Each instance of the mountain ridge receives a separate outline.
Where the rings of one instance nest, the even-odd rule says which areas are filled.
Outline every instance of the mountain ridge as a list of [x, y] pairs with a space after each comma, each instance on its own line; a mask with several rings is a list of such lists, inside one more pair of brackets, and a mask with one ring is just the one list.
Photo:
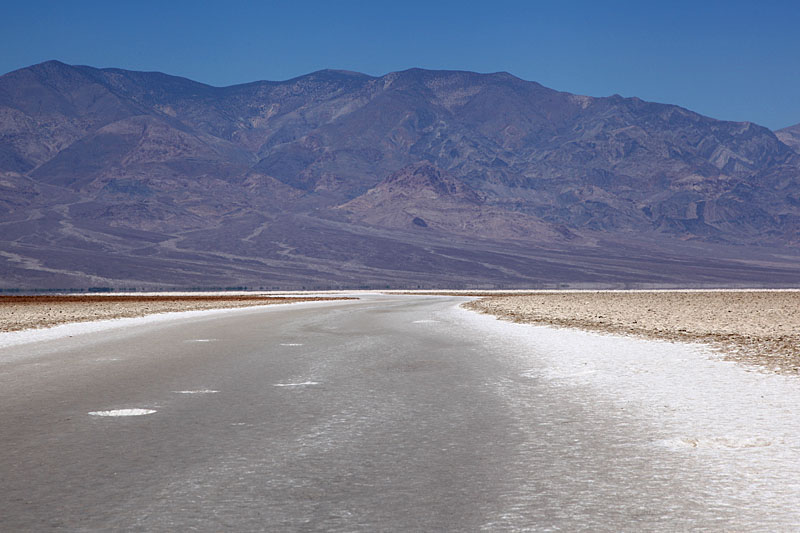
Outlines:
[[[767, 250], [776, 250], [776, 264], [794, 273], [796, 251], [800, 221], [800, 160], [788, 128], [775, 133], [754, 123], [717, 121], [677, 106], [615, 96], [598, 98], [561, 92], [503, 73], [410, 69], [377, 77], [348, 71], [323, 70], [279, 82], [265, 80], [219, 88], [168, 74], [68, 65], [54, 60], [0, 76], [0, 247], [6, 259], [0, 268], [7, 286], [56, 284], [52, 271], [62, 272], [65, 279], [160, 285], [159, 269], [145, 268], [140, 276], [85, 263], [78, 251], [95, 248], [112, 265], [109, 253], [153, 265], [182, 259], [196, 284], [217, 283], [228, 267], [234, 284], [274, 279], [296, 285], [304, 280], [291, 266], [296, 259], [319, 268], [307, 279], [337, 285], [398, 280], [413, 284], [413, 260], [377, 261], [366, 246], [355, 246], [349, 260], [340, 253], [351, 239], [393, 249], [402, 240], [420, 258], [431, 249], [430, 240], [443, 239], [458, 250], [474, 248], [499, 269], [474, 279], [466, 260], [445, 261], [454, 272], [436, 284], [478, 282], [486, 284], [587, 281], [564, 264], [541, 275], [535, 264], [514, 266], [514, 276], [506, 276], [508, 258], [491, 251], [502, 241], [525, 247], [562, 248], [588, 260], [602, 241], [611, 263], [617, 247], [634, 236], [642, 242], [637, 274], [642, 282], [680, 276], [657, 273], [657, 253], [693, 254], [692, 242], [720, 245], [720, 256], [757, 258]], [[331, 238], [322, 242], [291, 224], [298, 219]], [[343, 259], [349, 271], [326, 262], [328, 256]], [[437, 197], [425, 197], [438, 183], [448, 189]], [[427, 182], [412, 178], [420, 168], [429, 174]], [[748, 275], [755, 283], [770, 277], [753, 271]], [[600, 284], [617, 277], [607, 272], [596, 277]], [[721, 281], [739, 279], [727, 273]]]

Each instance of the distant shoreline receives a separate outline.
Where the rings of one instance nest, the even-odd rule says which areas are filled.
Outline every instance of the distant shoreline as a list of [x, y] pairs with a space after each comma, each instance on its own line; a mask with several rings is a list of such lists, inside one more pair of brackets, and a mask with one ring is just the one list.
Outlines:
[[0, 296], [0, 333], [45, 328], [65, 324], [122, 318], [133, 318], [154, 314], [189, 311], [238, 308], [279, 304], [353, 299], [345, 296], [284, 295], [207, 293], [203, 294], [94, 294], [15, 296]]

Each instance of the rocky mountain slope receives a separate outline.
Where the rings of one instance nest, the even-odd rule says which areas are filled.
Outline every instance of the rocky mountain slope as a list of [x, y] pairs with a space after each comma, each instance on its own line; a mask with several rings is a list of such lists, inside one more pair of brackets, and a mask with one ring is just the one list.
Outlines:
[[269, 287], [386, 286], [528, 286], [546, 284], [797, 283], [800, 216], [800, 159], [791, 129], [774, 133], [755, 124], [717, 121], [675, 106], [619, 97], [595, 98], [558, 92], [504, 73], [409, 70], [375, 77], [344, 71], [321, 71], [283, 82], [262, 82], [219, 88], [168, 75], [67, 65], [52, 61], [0, 76], [0, 284], [5, 287], [84, 286], [264, 286]]
[[783, 143], [800, 153], [800, 124], [792, 126], [776, 131], [776, 135]]

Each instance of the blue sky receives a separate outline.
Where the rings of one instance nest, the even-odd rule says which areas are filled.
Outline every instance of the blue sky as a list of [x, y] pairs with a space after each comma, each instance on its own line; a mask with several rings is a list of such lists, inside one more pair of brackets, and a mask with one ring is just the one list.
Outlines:
[[0, 21], [0, 73], [51, 59], [91, 66], [163, 71], [214, 85], [227, 85], [263, 79], [281, 80], [324, 68], [339, 68], [379, 75], [412, 67], [471, 70], [481, 72], [507, 71], [524, 79], [537, 81], [554, 89], [595, 96], [620, 95], [678, 104], [715, 118], [752, 121], [775, 129], [800, 122], [800, 2], [774, 1], [605, 1], [521, 2], [496, 0], [484, 2], [406, 1], [245, 2], [159, 1], [34, 1], [5, 3]]

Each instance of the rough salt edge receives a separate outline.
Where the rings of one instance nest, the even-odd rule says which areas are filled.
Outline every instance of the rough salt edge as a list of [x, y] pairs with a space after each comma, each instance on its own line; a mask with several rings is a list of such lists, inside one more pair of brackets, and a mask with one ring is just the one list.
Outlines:
[[[710, 333], [706, 335], [688, 335], [676, 330], [668, 331], [632, 330], [631, 326], [608, 325], [596, 323], [582, 323], [577, 319], [571, 323], [545, 316], [537, 317], [525, 316], [499, 307], [491, 308], [481, 303], [483, 299], [492, 295], [474, 297], [469, 301], [461, 304], [460, 308], [510, 323], [538, 326], [645, 340], [672, 342], [703, 347], [720, 355], [723, 360], [734, 362], [758, 371], [796, 377], [800, 374], [800, 363], [796, 354], [772, 352], [763, 353], [754, 351], [753, 346], [729, 337], [721, 339]], [[642, 293], [672, 292], [677, 293], [710, 292], [800, 292], [800, 289], [750, 289], [688, 290], [596, 291], [564, 291], [562, 292], [611, 293], [617, 292]], [[555, 293], [560, 291], [537, 291], [543, 293]]]
[[[452, 310], [462, 313], [460, 320], [518, 345], [528, 345], [537, 355], [533, 358], [546, 365], [523, 375], [548, 379], [554, 382], [597, 387], [602, 395], [615, 398], [630, 409], [631, 403], [651, 406], [639, 408], [644, 418], [665, 416], [657, 414], [661, 401], [653, 401], [657, 397], [669, 397], [675, 406], [689, 411], [666, 416], [688, 416], [684, 433], [652, 444], [671, 449], [755, 450], [777, 446], [787, 450], [800, 450], [800, 427], [794, 415], [796, 406], [800, 401], [800, 388], [795, 378], [771, 373], [751, 372], [745, 367], [729, 362], [718, 367], [719, 355], [706, 346], [693, 343], [662, 340], [537, 324], [528, 324], [501, 320], [490, 314], [477, 313], [456, 305]], [[669, 379], [670, 374], [704, 375], [705, 379], [689, 392], [685, 385]], [[680, 358], [641, 359], [641, 354], [633, 357], [634, 363], [641, 364], [644, 374], [630, 366], [632, 354], [660, 353], [664, 349]], [[543, 355], [538, 351], [542, 342], [555, 343], [558, 355]], [[600, 342], [601, 351], [592, 356], [581, 354], [587, 343]], [[576, 363], [596, 357], [599, 364], [588, 370]], [[721, 420], [731, 413], [735, 414], [736, 423]], [[646, 390], [633, 384], [651, 381]], [[698, 403], [697, 395], [709, 396]]]
[[[471, 309], [462, 305], [457, 305], [452, 308], [453, 313], [461, 313], [461, 321], [495, 334], [512, 335], [518, 342], [535, 343], [539, 341], [537, 331], [551, 332], [561, 338], [566, 345], [573, 343], [576, 339], [587, 338], [607, 339], [611, 342], [634, 343], [641, 347], [641, 351], [646, 352], [648, 348], [656, 349], [660, 346], [673, 346], [681, 350], [685, 360], [670, 363], [683, 365], [687, 361], [699, 364], [704, 361], [712, 362], [721, 361], [726, 365], [720, 367], [720, 372], [735, 374], [741, 384], [769, 383], [797, 395], [797, 400], [792, 406], [800, 402], [800, 391], [796, 377], [769, 372], [751, 372], [750, 369], [724, 357], [715, 347], [707, 343], [650, 337], [604, 331], [561, 326], [537, 322], [522, 322], [505, 319], [504, 317]], [[590, 382], [595, 381], [596, 370], [581, 370], [561, 377], [568, 380], [583, 378]], [[528, 377], [534, 377], [536, 373], [531, 371], [521, 375]], [[718, 440], [725, 440], [725, 436], [712, 438]], [[622, 390], [619, 397], [626, 396]]]
[[[719, 356], [702, 345], [498, 320], [493, 316], [453, 306], [444, 316], [470, 331], [511, 363], [510, 368], [538, 381], [531, 387], [554, 387], [589, 409], [599, 408], [628, 427], [638, 428], [626, 438], [637, 449], [656, 451], [655, 465], [661, 462], [669, 469], [698, 474], [699, 487], [708, 500], [730, 508], [742, 507], [740, 518], [744, 530], [795, 531], [800, 520], [797, 504], [800, 495], [800, 420], [796, 415], [800, 399], [800, 383], [795, 378], [768, 373], [752, 372], [740, 365], [719, 360]], [[524, 398], [521, 402], [523, 412], [535, 408], [535, 400], [529, 404]], [[526, 391], [525, 384], [509, 380], [513, 389]]]
[[201, 318], [212, 316], [244, 312], [274, 312], [287, 309], [287, 307], [310, 307], [337, 304], [356, 303], [360, 300], [336, 300], [332, 301], [300, 302], [291, 302], [267, 305], [258, 305], [245, 307], [157, 313], [138, 317], [109, 319], [95, 321], [67, 323], [47, 328], [35, 329], [7, 332], [0, 332], [0, 349], [30, 343], [53, 340], [91, 333], [182, 319]]

